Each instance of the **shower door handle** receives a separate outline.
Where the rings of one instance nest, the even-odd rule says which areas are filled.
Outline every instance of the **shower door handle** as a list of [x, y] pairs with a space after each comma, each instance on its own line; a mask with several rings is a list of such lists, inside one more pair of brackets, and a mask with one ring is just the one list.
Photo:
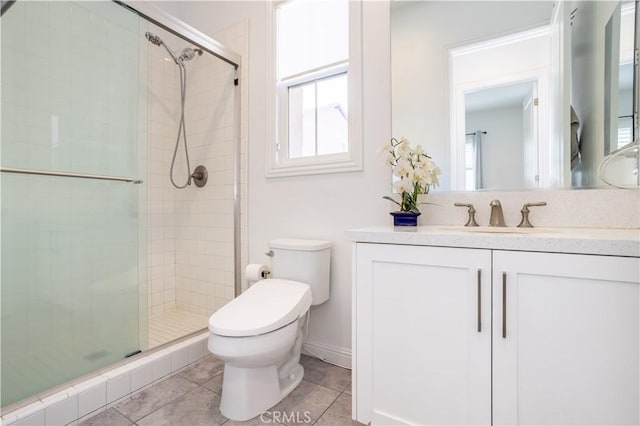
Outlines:
[[90, 174], [69, 172], [63, 172], [43, 170], [28, 169], [20, 168], [0, 167], [0, 172], [5, 173], [50, 176], [61, 177], [76, 178], [100, 180], [117, 181], [139, 184], [143, 184], [143, 180], [131, 177], [114, 176]]

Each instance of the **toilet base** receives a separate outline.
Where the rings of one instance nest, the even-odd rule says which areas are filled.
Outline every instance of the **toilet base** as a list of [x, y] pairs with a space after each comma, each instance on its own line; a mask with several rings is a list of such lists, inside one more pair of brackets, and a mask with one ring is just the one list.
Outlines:
[[259, 415], [275, 405], [296, 388], [303, 378], [304, 370], [300, 364], [296, 365], [290, 374], [283, 378], [279, 378], [279, 370], [274, 366], [261, 367], [257, 368], [236, 367], [226, 363], [224, 371], [222, 392], [220, 406], [220, 411], [223, 416], [236, 421], [246, 421]]

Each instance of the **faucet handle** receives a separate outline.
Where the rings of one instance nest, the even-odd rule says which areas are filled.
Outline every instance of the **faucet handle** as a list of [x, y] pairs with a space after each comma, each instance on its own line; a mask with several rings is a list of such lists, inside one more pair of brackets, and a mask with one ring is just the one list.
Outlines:
[[478, 224], [475, 219], [475, 213], [476, 211], [473, 205], [474, 204], [458, 203], [454, 203], [454, 206], [461, 207], [467, 207], [468, 209], [468, 215], [469, 213], [468, 219], [465, 225], [463, 226], [478, 226]]
[[545, 206], [548, 204], [547, 203], [543, 201], [544, 202], [526, 203], [524, 204], [522, 210], [521, 209], [522, 217], [521, 221], [518, 227], [533, 228], [533, 226], [530, 222], [528, 217], [530, 212], [528, 207], [539, 206]]

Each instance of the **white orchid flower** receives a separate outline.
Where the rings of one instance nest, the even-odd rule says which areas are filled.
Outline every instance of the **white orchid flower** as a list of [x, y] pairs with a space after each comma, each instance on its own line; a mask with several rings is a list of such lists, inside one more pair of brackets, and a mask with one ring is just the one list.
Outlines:
[[414, 174], [413, 178], [414, 182], [420, 182], [425, 181], [426, 177], [428, 173], [426, 169], [422, 167], [421, 167], [414, 169]]
[[433, 182], [433, 178], [431, 174], [427, 174], [424, 180], [425, 181], [427, 185], [431, 185]]
[[399, 157], [405, 158], [411, 155], [411, 148], [407, 140], [405, 139], [401, 139], [400, 143], [395, 147], [397, 153]]
[[387, 164], [393, 167], [395, 164], [396, 160], [394, 155], [393, 152], [387, 151], [387, 154], [385, 160], [386, 164]]
[[413, 173], [413, 167], [411, 164], [411, 162], [403, 158], [401, 158], [397, 163], [395, 167], [393, 172], [395, 176], [402, 177], [406, 177], [409, 173]]
[[421, 145], [412, 148], [408, 139], [404, 137], [398, 139], [392, 138], [389, 144], [387, 144], [380, 150], [383, 154], [386, 150], [385, 162], [392, 168], [393, 175], [400, 178], [393, 183], [393, 187], [398, 193], [402, 194], [402, 200], [399, 202], [388, 196], [382, 197], [392, 201], [400, 206], [402, 211], [418, 211], [418, 204], [417, 195], [422, 194], [428, 194], [431, 186], [437, 186], [439, 183], [438, 175], [442, 172], [437, 165], [427, 154]]
[[412, 190], [412, 183], [409, 181], [405, 179], [401, 180], [399, 180], [393, 183], [393, 186], [395, 190], [399, 193], [411, 192]]

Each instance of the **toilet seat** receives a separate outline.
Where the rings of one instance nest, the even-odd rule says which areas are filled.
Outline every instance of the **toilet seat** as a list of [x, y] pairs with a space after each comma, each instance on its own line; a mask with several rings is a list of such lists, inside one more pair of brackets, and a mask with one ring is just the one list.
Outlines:
[[255, 283], [247, 290], [214, 313], [209, 320], [209, 330], [218, 336], [239, 337], [254, 336], [270, 332], [286, 325], [297, 319], [308, 310], [311, 305], [311, 288], [306, 284], [295, 281], [276, 279], [265, 279]]

